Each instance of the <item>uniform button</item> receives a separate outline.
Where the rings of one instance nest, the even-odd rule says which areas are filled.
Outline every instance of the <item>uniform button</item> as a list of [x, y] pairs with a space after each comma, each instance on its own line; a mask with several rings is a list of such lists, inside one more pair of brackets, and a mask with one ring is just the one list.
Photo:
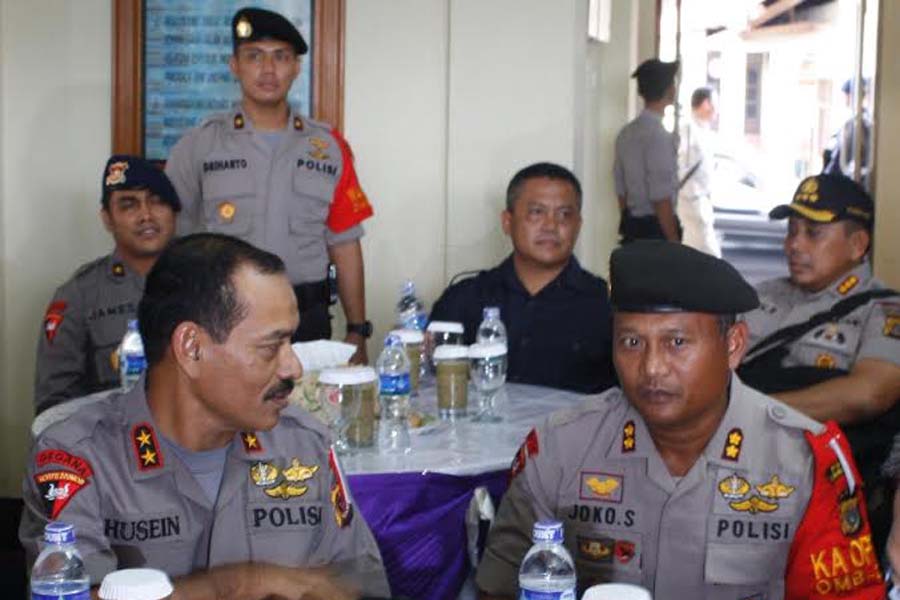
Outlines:
[[777, 419], [783, 419], [787, 416], [787, 412], [785, 408], [781, 406], [774, 406], [772, 409], [772, 415]]

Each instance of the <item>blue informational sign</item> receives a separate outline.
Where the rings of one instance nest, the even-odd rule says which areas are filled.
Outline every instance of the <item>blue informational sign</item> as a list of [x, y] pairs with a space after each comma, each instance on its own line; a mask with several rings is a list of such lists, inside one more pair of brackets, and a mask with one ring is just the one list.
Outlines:
[[232, 110], [240, 101], [240, 89], [229, 69], [229, 60], [232, 54], [231, 20], [237, 9], [250, 5], [279, 12], [294, 23], [310, 47], [310, 53], [304, 55], [301, 72], [289, 95], [290, 103], [304, 115], [310, 115], [312, 91], [310, 75], [312, 59], [312, 0], [272, 0], [250, 3], [246, 0], [144, 0], [144, 153], [149, 160], [166, 160], [172, 147], [186, 130], [198, 124], [210, 114]]

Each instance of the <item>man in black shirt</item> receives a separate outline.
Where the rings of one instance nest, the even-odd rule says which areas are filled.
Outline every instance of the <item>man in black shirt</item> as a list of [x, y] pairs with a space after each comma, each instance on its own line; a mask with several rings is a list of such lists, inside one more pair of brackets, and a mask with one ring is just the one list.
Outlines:
[[498, 306], [507, 329], [509, 358], [508, 381], [541, 385], [588, 393], [599, 392], [615, 384], [611, 355], [610, 312], [606, 282], [582, 268], [572, 253], [581, 225], [582, 190], [579, 181], [568, 169], [552, 163], [537, 163], [524, 168], [515, 175], [508, 186], [506, 208], [501, 214], [502, 229], [511, 239], [514, 251], [501, 264], [447, 288], [432, 309], [431, 320], [462, 322], [465, 328], [464, 342], [474, 342], [484, 306]]

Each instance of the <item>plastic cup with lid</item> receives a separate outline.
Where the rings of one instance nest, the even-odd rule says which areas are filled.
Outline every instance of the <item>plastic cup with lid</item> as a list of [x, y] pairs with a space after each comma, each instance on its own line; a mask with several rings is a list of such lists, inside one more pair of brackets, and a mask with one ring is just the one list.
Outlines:
[[456, 419], [466, 415], [468, 403], [468, 392], [469, 368], [468, 347], [461, 345], [449, 345], [445, 344], [437, 347], [434, 352], [434, 358], [436, 369], [437, 400], [439, 416], [443, 419]]
[[595, 585], [587, 589], [582, 597], [582, 600], [652, 600], [651, 593], [644, 588], [636, 585], [620, 583], [603, 584]]
[[319, 375], [317, 386], [319, 400], [328, 423], [335, 436], [334, 447], [338, 453], [349, 453], [354, 447], [368, 447], [374, 445], [374, 411], [377, 376], [373, 368], [366, 366], [354, 366], [325, 369]]
[[108, 574], [103, 579], [97, 595], [102, 600], [166, 600], [172, 598], [174, 589], [166, 573], [160, 570], [143, 568], [117, 570]]
[[431, 321], [428, 325], [425, 332], [425, 353], [431, 372], [435, 372], [436, 366], [434, 362], [433, 352], [436, 347], [443, 345], [463, 345], [464, 331], [463, 323], [447, 321]]

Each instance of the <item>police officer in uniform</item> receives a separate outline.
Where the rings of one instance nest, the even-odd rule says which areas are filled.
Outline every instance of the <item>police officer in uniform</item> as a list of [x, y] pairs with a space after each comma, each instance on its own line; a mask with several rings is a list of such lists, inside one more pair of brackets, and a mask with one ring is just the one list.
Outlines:
[[750, 349], [739, 372], [748, 384], [777, 398], [819, 421], [834, 419], [844, 427], [867, 485], [877, 542], [883, 544], [890, 516], [890, 490], [878, 481], [878, 470], [888, 453], [893, 436], [900, 427], [900, 296], [873, 277], [867, 258], [871, 240], [874, 207], [871, 198], [858, 184], [840, 175], [809, 176], [800, 183], [791, 203], [773, 208], [770, 217], [790, 220], [784, 246], [790, 272], [789, 277], [765, 282], [758, 287], [761, 306], [745, 316], [750, 330]]
[[[158, 568], [175, 577], [178, 598], [242, 598], [295, 597], [304, 589], [311, 598], [340, 599], [359, 597], [349, 586], [371, 596], [389, 596], [380, 554], [370, 531], [355, 506], [324, 427], [302, 410], [288, 406], [287, 398], [302, 369], [289, 344], [298, 319], [296, 300], [280, 258], [234, 238], [217, 234], [196, 234], [173, 242], [149, 273], [139, 308], [139, 322], [149, 365], [147, 375], [128, 394], [116, 393], [45, 429], [35, 442], [24, 483], [25, 508], [19, 536], [32, 561], [45, 523], [56, 518], [74, 524], [92, 586], [113, 570], [134, 567]], [[334, 572], [334, 579], [314, 567], [327, 567]]]
[[300, 306], [300, 325], [294, 340], [322, 339], [331, 337], [329, 303], [331, 295], [327, 277], [329, 260], [336, 266], [338, 292], [348, 325], [346, 340], [358, 346], [353, 362], [367, 362], [365, 339], [371, 335], [371, 324], [366, 321], [360, 222], [372, 215], [372, 209], [358, 182], [349, 145], [332, 126], [300, 116], [288, 104], [287, 95], [301, 68], [300, 57], [308, 52], [307, 44], [292, 23], [277, 13], [257, 8], [242, 8], [232, 19], [233, 53], [229, 67], [241, 85], [241, 106], [231, 113], [214, 115], [184, 136], [172, 150], [166, 169], [185, 206], [178, 223], [179, 233], [211, 231], [233, 235], [279, 255], [284, 260]]
[[900, 600], [900, 495], [895, 492], [900, 485], [900, 431], [894, 437], [892, 450], [888, 460], [883, 467], [883, 475], [889, 480], [895, 491], [893, 510], [893, 522], [890, 532], [886, 554], [889, 560], [889, 565], [891, 572], [891, 576], [888, 581], [890, 591], [889, 600]]
[[580, 182], [567, 168], [551, 163], [537, 163], [521, 169], [508, 184], [506, 208], [501, 215], [502, 229], [512, 239], [513, 253], [498, 266], [448, 287], [434, 305], [430, 319], [463, 322], [465, 343], [473, 344], [485, 306], [498, 306], [507, 329], [509, 355], [508, 380], [590, 393], [601, 391], [615, 384], [610, 352], [610, 317], [606, 281], [581, 268], [573, 252], [581, 224], [582, 192]]
[[619, 232], [623, 244], [639, 239], [662, 239], [680, 241], [681, 231], [675, 209], [678, 186], [677, 143], [674, 136], [663, 127], [662, 120], [665, 108], [674, 102], [676, 93], [675, 78], [678, 68], [678, 62], [662, 62], [655, 58], [642, 63], [631, 76], [638, 80], [638, 91], [644, 100], [644, 110], [618, 133], [615, 144], [614, 178], [621, 217]]
[[[852, 457], [836, 425], [823, 426], [788, 407], [745, 386], [732, 372], [746, 348], [746, 324], [735, 323], [734, 315], [757, 305], [757, 294], [728, 263], [686, 246], [664, 241], [641, 241], [616, 249], [611, 258], [614, 361], [622, 388], [613, 388], [579, 408], [558, 412], [528, 435], [513, 463], [510, 486], [499, 508], [476, 579], [483, 598], [515, 598], [518, 568], [530, 544], [531, 527], [537, 520], [556, 519], [564, 523], [565, 545], [574, 557], [579, 591], [598, 582], [632, 582], [649, 589], [656, 600], [696, 598], [739, 600], [745, 598], [821, 598], [833, 592], [839, 597], [874, 598], [868, 590], [882, 588]], [[813, 477], [829, 468], [828, 477]]]
[[115, 387], [119, 384], [116, 350], [127, 328], [127, 321], [135, 317], [146, 274], [175, 233], [175, 218], [181, 206], [177, 194], [166, 176], [142, 158], [115, 154], [107, 162], [102, 174], [100, 218], [116, 244], [112, 253], [81, 266], [67, 282], [57, 289], [47, 308], [38, 342], [34, 400], [37, 413], [66, 400]]

